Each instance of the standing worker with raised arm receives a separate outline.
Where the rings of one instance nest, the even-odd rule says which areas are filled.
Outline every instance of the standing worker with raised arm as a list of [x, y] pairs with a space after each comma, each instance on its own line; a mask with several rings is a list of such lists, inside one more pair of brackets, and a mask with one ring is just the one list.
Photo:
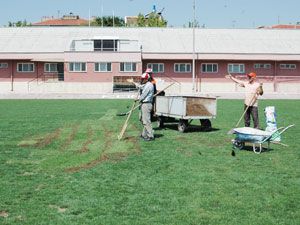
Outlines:
[[258, 96], [263, 94], [263, 92], [262, 83], [260, 83], [256, 82], [256, 73], [254, 72], [250, 72], [252, 73], [247, 74], [248, 81], [243, 81], [236, 78], [231, 75], [226, 75], [225, 77], [230, 79], [239, 84], [240, 86], [245, 88], [245, 96], [244, 107], [245, 113], [244, 117], [245, 125], [246, 127], [250, 127], [250, 116], [251, 114], [254, 124], [254, 128], [259, 129], [258, 107], [258, 102], [257, 100]]

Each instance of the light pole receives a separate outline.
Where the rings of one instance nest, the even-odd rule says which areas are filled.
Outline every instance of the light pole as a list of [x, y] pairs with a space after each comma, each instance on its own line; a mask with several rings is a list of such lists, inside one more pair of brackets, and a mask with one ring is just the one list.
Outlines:
[[195, 0], [193, 0], [193, 53], [192, 68], [192, 89], [194, 93], [196, 91], [195, 86], [195, 57], [196, 59], [195, 54]]

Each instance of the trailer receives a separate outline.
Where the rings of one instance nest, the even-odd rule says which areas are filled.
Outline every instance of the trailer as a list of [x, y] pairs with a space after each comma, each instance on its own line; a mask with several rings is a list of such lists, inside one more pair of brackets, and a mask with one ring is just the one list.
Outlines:
[[201, 126], [205, 129], [211, 129], [211, 123], [210, 119], [216, 118], [217, 112], [217, 101], [216, 97], [191, 95], [189, 96], [157, 96], [156, 100], [154, 113], [157, 118], [157, 124], [160, 128], [164, 127], [164, 124], [170, 122], [178, 122], [178, 131], [182, 132], [186, 131], [190, 123], [195, 119], [200, 120]]

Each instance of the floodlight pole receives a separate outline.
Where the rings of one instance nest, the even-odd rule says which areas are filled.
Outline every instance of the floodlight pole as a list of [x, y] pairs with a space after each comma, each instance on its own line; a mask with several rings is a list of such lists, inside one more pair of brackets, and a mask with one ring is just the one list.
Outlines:
[[196, 59], [195, 54], [195, 0], [193, 2], [193, 17], [194, 15], [193, 22], [193, 53], [192, 68], [192, 89], [194, 93], [196, 91], [195, 86], [195, 57]]

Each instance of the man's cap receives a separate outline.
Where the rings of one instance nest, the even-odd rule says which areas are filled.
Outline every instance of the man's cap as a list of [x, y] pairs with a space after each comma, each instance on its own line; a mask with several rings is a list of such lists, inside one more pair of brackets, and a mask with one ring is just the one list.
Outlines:
[[141, 76], [142, 79], [148, 79], [149, 78], [149, 74], [147, 73], [143, 73]]
[[151, 68], [147, 68], [145, 72], [146, 73], [152, 73], [153, 72]]
[[252, 78], [256, 78], [256, 76], [257, 76], [255, 72], [249, 72], [251, 73], [247, 74], [247, 76]]

